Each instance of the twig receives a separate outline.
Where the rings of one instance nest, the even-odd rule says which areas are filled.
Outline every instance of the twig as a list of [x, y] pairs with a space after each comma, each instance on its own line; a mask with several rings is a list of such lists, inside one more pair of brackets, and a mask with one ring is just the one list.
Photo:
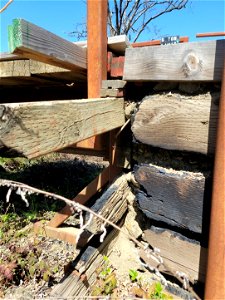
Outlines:
[[0, 13], [2, 13], [5, 9], [6, 11], [6, 9], [13, 1], [14, 0], [10, 0], [4, 5], [6, 6], [2, 6], [4, 7], [0, 9]]

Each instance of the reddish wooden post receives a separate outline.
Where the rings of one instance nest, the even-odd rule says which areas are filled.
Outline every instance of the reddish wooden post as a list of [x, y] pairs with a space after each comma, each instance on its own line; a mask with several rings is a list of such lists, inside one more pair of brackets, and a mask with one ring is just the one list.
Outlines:
[[214, 169], [213, 182], [212, 202], [210, 224], [209, 248], [208, 255], [207, 274], [206, 278], [205, 299], [210, 300], [225, 299], [225, 60], [224, 63], [223, 79], [219, 109], [219, 116], [217, 133], [217, 137]]
[[95, 98], [100, 97], [100, 92], [102, 81], [103, 80], [107, 79], [107, 4], [108, 0], [87, 0], [87, 27], [88, 35], [87, 50], [88, 72], [88, 98]]

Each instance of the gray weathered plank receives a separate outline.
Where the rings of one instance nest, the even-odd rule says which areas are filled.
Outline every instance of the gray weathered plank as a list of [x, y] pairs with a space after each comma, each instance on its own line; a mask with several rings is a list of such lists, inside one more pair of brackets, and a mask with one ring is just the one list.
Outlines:
[[184, 236], [168, 230], [156, 227], [151, 226], [151, 228], [144, 231], [144, 239], [154, 248], [160, 249], [160, 254], [167, 266], [174, 270], [185, 273], [188, 277], [191, 282], [193, 283], [198, 280], [204, 282], [205, 278], [206, 271], [207, 249], [203, 247], [196, 241], [185, 238]]
[[80, 69], [81, 70], [86, 70], [87, 68], [86, 49], [72, 43], [44, 29], [22, 19], [14, 19], [12, 24], [9, 28], [9, 44], [10, 52], [17, 54], [21, 57], [29, 58], [72, 70], [77, 70], [78, 73]]
[[197, 152], [205, 154], [214, 152], [215, 148], [216, 131], [217, 125], [218, 111], [219, 93], [212, 94], [208, 93], [195, 96], [182, 96], [178, 94], [154, 95], [144, 99], [140, 106], [138, 111], [135, 116], [132, 126], [132, 131], [136, 139], [142, 143], [167, 149], [182, 150]]
[[188, 229], [194, 232], [201, 233], [202, 231], [203, 203], [207, 199], [204, 199], [205, 187], [205, 178], [202, 173], [197, 173], [181, 171], [177, 171], [156, 166], [150, 164], [148, 165], [143, 164], [135, 167], [135, 177], [137, 181], [141, 186], [141, 190], [138, 191], [137, 198], [140, 208], [145, 214], [145, 215], [151, 219], [164, 222], [170, 225]]
[[124, 125], [124, 103], [123, 99], [107, 98], [109, 99], [73, 100], [50, 101], [36, 102], [20, 103], [0, 104], [0, 144], [12, 149], [29, 158], [35, 157], [64, 148], [87, 138], [113, 129]]
[[163, 80], [190, 81], [221, 81], [224, 61], [225, 49], [225, 40], [219, 40], [215, 41], [183, 43], [172, 45], [163, 45], [151, 47], [133, 48], [127, 48], [125, 58], [124, 74], [123, 79], [129, 81], [140, 81]]

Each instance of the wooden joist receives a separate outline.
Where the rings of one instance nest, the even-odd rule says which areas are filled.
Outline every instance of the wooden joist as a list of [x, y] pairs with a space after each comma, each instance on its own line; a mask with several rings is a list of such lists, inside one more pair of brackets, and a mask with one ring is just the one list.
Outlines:
[[64, 68], [78, 71], [87, 69], [86, 49], [72, 43], [44, 29], [22, 19], [14, 19], [12, 25], [9, 26], [8, 32], [9, 48], [11, 53], [17, 54], [21, 57], [29, 58], [51, 64]]
[[[188, 276], [189, 280], [193, 283], [198, 280], [204, 282], [205, 278], [207, 257], [207, 249], [203, 247], [197, 242], [195, 240], [191, 240], [175, 232], [161, 228], [151, 226], [151, 228], [144, 231], [144, 239], [154, 248], [160, 249], [160, 254], [165, 264], [173, 270], [184, 273]], [[142, 250], [140, 255], [145, 257], [147, 259], [146, 255]], [[152, 261], [149, 263], [152, 265]], [[160, 271], [166, 271], [165, 269]], [[148, 262], [148, 260], [145, 261]]]
[[16, 151], [25, 157], [32, 158], [67, 147], [75, 143], [95, 135], [106, 132], [124, 125], [124, 103], [123, 99], [107, 98], [109, 99], [73, 100], [66, 100], [20, 103], [0, 104], [0, 145]]
[[127, 48], [125, 58], [124, 74], [123, 79], [129, 81], [155, 81], [159, 80], [182, 81], [221, 81], [224, 61], [225, 49], [225, 40], [219, 40], [215, 41], [183, 43], [172, 45], [163, 45], [151, 47], [135, 48]]
[[183, 150], [197, 152], [205, 154], [214, 152], [218, 114], [219, 93], [212, 93], [202, 94], [195, 96], [185, 96], [178, 94], [170, 94], [159, 94], [150, 96], [144, 99], [139, 108], [139, 111], [136, 113], [132, 127], [132, 131], [136, 140], [146, 144], [167, 149], [178, 150]]
[[178, 171], [164, 168], [149, 164], [150, 165], [143, 164], [135, 167], [135, 178], [141, 187], [141, 190], [137, 192], [137, 200], [141, 209], [148, 218], [158, 221], [162, 221], [170, 225], [187, 229], [200, 234], [202, 232], [203, 212], [203, 206], [206, 207], [207, 201], [206, 197], [210, 198], [210, 192], [206, 193], [205, 190], [205, 176], [201, 173]]

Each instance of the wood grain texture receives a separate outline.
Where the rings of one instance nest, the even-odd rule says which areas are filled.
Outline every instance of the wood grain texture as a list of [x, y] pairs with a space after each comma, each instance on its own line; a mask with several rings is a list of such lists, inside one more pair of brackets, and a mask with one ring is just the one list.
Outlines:
[[144, 239], [154, 248], [160, 249], [160, 254], [167, 266], [174, 270], [185, 273], [188, 277], [191, 282], [193, 283], [198, 280], [204, 282], [206, 272], [207, 252], [206, 248], [201, 247], [199, 243], [193, 240], [188, 239], [181, 235], [176, 233], [175, 232], [152, 226], [151, 228], [144, 231]]
[[108, 255], [113, 251], [116, 240], [117, 240], [118, 232], [114, 228], [104, 240], [98, 248], [92, 246], [88, 246], [84, 252], [82, 253], [80, 257], [73, 261], [73, 265], [75, 265], [75, 270], [69, 275], [64, 277], [62, 281], [59, 284], [55, 285], [50, 294], [51, 298], [56, 298], [73, 299], [77, 298], [84, 299], [89, 295], [90, 289], [94, 284], [97, 278], [97, 274], [96, 269], [103, 265], [104, 261], [103, 256]]
[[86, 50], [44, 29], [22, 19], [14, 19], [12, 24], [9, 28], [8, 32], [9, 38], [8, 37], [9, 43], [10, 52], [17, 54], [22, 57], [29, 58], [72, 70], [86, 70], [87, 66]]
[[136, 140], [146, 144], [167, 149], [179, 150], [183, 150], [202, 153], [205, 154], [215, 152], [215, 145], [218, 111], [219, 93], [209, 94], [210, 93], [194, 96], [182, 96], [178, 94], [172, 94], [170, 93], [166, 95], [155, 95], [145, 98], [141, 104], [138, 111], [135, 116], [132, 126], [132, 131]]
[[22, 155], [31, 158], [64, 148], [77, 142], [98, 134], [109, 131], [124, 124], [124, 108], [123, 99], [117, 99], [110, 98], [106, 99], [80, 100], [45, 101], [41, 102], [16, 103], [6, 104], [0, 105], [0, 144], [5, 146], [18, 152]]
[[225, 49], [225, 40], [219, 40], [215, 41], [183, 43], [172, 45], [164, 45], [151, 47], [135, 48], [127, 48], [125, 58], [124, 74], [123, 79], [129, 81], [149, 81], [153, 80], [200, 81], [221, 81], [224, 61]]
[[141, 186], [141, 190], [137, 191], [137, 200], [141, 209], [147, 217], [151, 219], [164, 222], [170, 225], [188, 229], [194, 232], [201, 233], [202, 231], [203, 209], [203, 204], [206, 199], [204, 199], [205, 185], [205, 178], [202, 173], [197, 173], [181, 171], [177, 171], [156, 166], [150, 164], [148, 165], [143, 164], [135, 167], [135, 177], [137, 181]]
[[41, 62], [29, 59], [14, 59], [6, 61], [0, 61], [0, 86], [11, 85], [33, 85], [42, 85], [65, 84], [65, 83], [74, 84], [86, 82], [86, 76], [85, 72], [80, 71], [79, 73], [63, 68], [55, 66]]

